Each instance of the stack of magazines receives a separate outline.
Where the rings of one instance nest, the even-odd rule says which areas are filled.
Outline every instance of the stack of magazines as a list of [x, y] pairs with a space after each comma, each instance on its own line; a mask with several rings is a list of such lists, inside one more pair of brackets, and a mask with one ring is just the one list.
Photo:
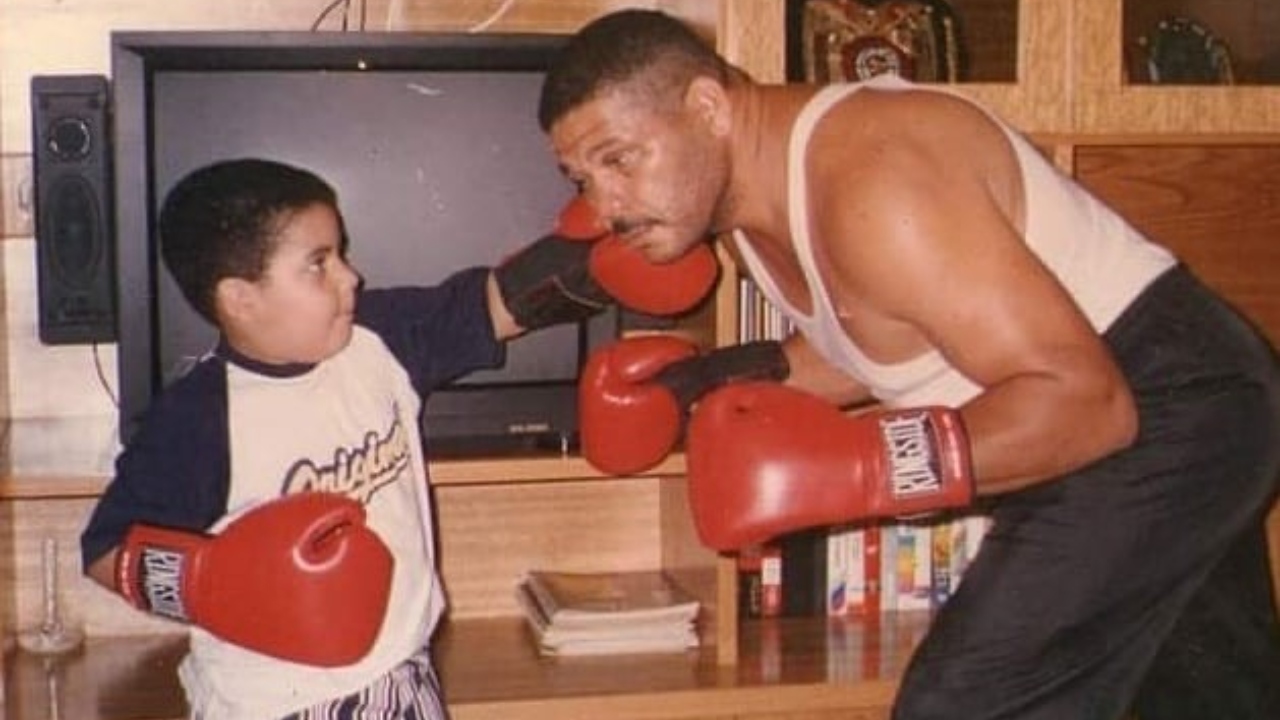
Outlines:
[[572, 573], [535, 570], [527, 573], [518, 584], [516, 594], [541, 654], [555, 656], [679, 652], [699, 646], [696, 623], [700, 607], [698, 600], [683, 590], [661, 571], [635, 571], [592, 573]]

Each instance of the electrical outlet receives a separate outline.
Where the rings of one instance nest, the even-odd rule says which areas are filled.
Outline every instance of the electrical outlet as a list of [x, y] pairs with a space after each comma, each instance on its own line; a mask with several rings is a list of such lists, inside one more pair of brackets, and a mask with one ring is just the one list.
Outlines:
[[34, 191], [31, 155], [0, 155], [0, 238], [31, 237], [34, 233], [33, 219]]

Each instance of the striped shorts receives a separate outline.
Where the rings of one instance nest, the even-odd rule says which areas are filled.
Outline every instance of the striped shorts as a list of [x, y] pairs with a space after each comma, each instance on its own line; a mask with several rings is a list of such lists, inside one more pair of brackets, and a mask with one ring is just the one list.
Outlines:
[[341, 698], [324, 702], [287, 716], [281, 720], [448, 720], [438, 678], [433, 667], [428, 649], [424, 648], [358, 692]]

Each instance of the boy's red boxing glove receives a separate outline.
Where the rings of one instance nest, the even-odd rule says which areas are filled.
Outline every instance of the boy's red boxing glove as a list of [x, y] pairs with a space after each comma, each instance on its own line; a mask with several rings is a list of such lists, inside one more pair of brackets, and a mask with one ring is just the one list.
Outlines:
[[[706, 243], [701, 243], [682, 256], [670, 262], [659, 264], [648, 261], [637, 249], [625, 244], [614, 234], [604, 234], [593, 244], [589, 260], [590, 273], [611, 296], [627, 308], [647, 314], [662, 316], [675, 315], [692, 309], [709, 294], [719, 274], [719, 266], [711, 249]], [[567, 209], [568, 214], [581, 216], [590, 213], [594, 223], [594, 215], [585, 201], [578, 197]], [[571, 222], [562, 214], [562, 226]]]
[[695, 525], [703, 544], [720, 551], [737, 550], [797, 530], [867, 519], [907, 516], [969, 505], [974, 493], [968, 441], [957, 410], [939, 407], [878, 411], [850, 417], [818, 397], [776, 384], [754, 382], [727, 386], [706, 395], [692, 414], [687, 445], [689, 495]]
[[388, 548], [365, 524], [364, 506], [344, 496], [325, 493], [301, 493], [266, 502], [231, 522], [219, 535], [207, 535], [134, 524], [121, 545], [116, 563], [116, 590], [137, 608], [176, 620], [194, 624], [225, 640], [257, 652], [295, 662], [328, 667], [347, 665], [364, 658], [377, 638], [388, 604], [394, 560]]
[[519, 325], [528, 330], [585, 319], [615, 302], [642, 313], [665, 316], [676, 315], [692, 309], [712, 290], [720, 269], [710, 248], [704, 244], [671, 263], [655, 264], [608, 232], [585, 200], [579, 195], [563, 208], [553, 232], [528, 245], [498, 265], [494, 271], [504, 303]]

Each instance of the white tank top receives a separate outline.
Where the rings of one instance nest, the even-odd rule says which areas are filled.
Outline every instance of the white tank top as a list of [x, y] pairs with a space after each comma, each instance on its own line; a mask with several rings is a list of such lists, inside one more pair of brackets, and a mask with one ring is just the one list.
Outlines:
[[[1047, 162], [1029, 142], [998, 118], [988, 114], [1008, 137], [1022, 173], [1026, 212], [1025, 240], [1030, 248], [1066, 288], [1096, 330], [1103, 332], [1150, 282], [1177, 262], [1166, 250], [1149, 242], [1125, 221]], [[945, 89], [913, 84], [887, 73], [862, 83], [829, 85], [818, 92], [797, 117], [790, 139], [788, 159], [790, 232], [811, 296], [812, 314], [806, 315], [787, 302], [743, 233], [735, 232], [743, 259], [762, 293], [828, 362], [845, 370], [883, 403], [894, 408], [932, 404], [958, 407], [979, 393], [981, 388], [951, 365], [938, 351], [928, 351], [900, 363], [884, 364], [871, 361], [844, 332], [814, 261], [809, 230], [805, 157], [813, 128], [831, 106], [864, 87], [882, 90], [926, 90], [966, 98]]]

